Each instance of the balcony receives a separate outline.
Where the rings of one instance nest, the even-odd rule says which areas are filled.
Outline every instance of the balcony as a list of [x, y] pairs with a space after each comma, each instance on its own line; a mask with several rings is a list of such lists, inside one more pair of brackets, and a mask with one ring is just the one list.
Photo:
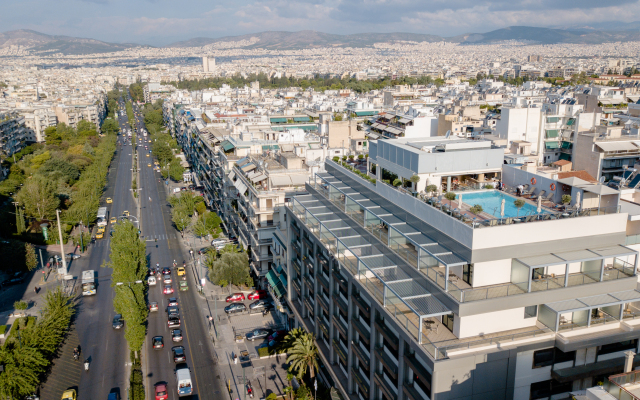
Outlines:
[[314, 308], [312, 303], [310, 299], [307, 297], [308, 298], [304, 298], [303, 302], [310, 312], [315, 315]]
[[399, 379], [398, 378], [398, 369], [397, 362], [392, 359], [384, 350], [383, 345], [375, 348], [374, 352], [375, 352], [376, 356], [381, 362], [389, 371], [391, 373], [391, 377], [395, 380]]
[[292, 282], [292, 286], [293, 286], [299, 297], [300, 296], [301, 298], [301, 289], [300, 285], [297, 280], [294, 279], [290, 282]]
[[348, 314], [348, 306], [346, 302], [341, 297], [339, 293], [340, 292], [334, 291], [332, 298], [334, 303], [346, 314]]
[[346, 292], [347, 290], [347, 283], [346, 281], [339, 271], [335, 269], [333, 269], [332, 272], [333, 278], [334, 276], [334, 281], [340, 285]]
[[333, 347], [337, 354], [342, 360], [346, 365], [348, 361], [347, 353], [343, 346], [337, 339], [333, 339], [332, 342]]
[[320, 295], [319, 294], [316, 298], [318, 302], [318, 303], [328, 314], [330, 311], [329, 304], [327, 300], [324, 296]]
[[318, 324], [321, 331], [325, 334], [327, 338], [330, 337], [330, 332], [328, 327], [324, 321], [323, 319], [318, 319], [319, 324]]
[[298, 260], [295, 258], [292, 259], [292, 264], [294, 268], [294, 269], [298, 276], [302, 276], [301, 269], [301, 267]]
[[365, 366], [370, 366], [371, 364], [371, 360], [368, 354], [361, 348], [359, 344], [352, 340], [351, 344], [351, 348], [356, 356], [362, 363]]
[[374, 324], [377, 331], [381, 333], [386, 340], [393, 349], [394, 351], [398, 352], [398, 344], [399, 340], [397, 336], [387, 328], [385, 322], [380, 320], [376, 318]]
[[321, 273], [320, 273], [316, 276], [318, 281], [329, 293], [330, 289], [329, 282], [325, 276]]
[[352, 373], [354, 380], [358, 386], [359, 390], [363, 393], [364, 398], [368, 399], [369, 397], [369, 389], [370, 385], [369, 384], [364, 378], [359, 370], [354, 367], [352, 367]]
[[306, 273], [303, 277], [303, 280], [305, 284], [309, 289], [309, 290], [314, 291], [314, 284], [312, 278], [307, 274]]
[[364, 327], [366, 326], [358, 319], [360, 318], [352, 317], [351, 322], [352, 320], [352, 325], [358, 332], [362, 341], [366, 343], [368, 348], [370, 342], [370, 333], [368, 327]]
[[348, 337], [348, 328], [340, 319], [340, 318], [335, 315], [333, 315], [332, 318], [332, 320], [340, 332], [346, 337]]
[[367, 318], [371, 319], [371, 311], [370, 307], [364, 300], [360, 295], [352, 295], [352, 298], [357, 307], [359, 308], [361, 313]]
[[397, 395], [396, 388], [394, 387], [384, 379], [384, 377], [382, 373], [375, 373], [374, 375], [374, 379], [380, 388], [388, 398], [397, 398]]
[[416, 390], [412, 383], [410, 384], [405, 382], [403, 385], [403, 392], [404, 392], [406, 396], [405, 397], [411, 400], [425, 400], [425, 396]]

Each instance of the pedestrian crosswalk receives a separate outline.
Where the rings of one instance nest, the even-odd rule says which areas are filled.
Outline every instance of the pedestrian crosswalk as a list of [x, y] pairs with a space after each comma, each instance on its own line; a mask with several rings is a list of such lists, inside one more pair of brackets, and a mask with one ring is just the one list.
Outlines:
[[162, 234], [160, 235], [149, 235], [145, 236], [146, 241], [156, 241], [156, 239], [159, 241], [165, 240], [176, 239], [178, 235], [174, 234]]

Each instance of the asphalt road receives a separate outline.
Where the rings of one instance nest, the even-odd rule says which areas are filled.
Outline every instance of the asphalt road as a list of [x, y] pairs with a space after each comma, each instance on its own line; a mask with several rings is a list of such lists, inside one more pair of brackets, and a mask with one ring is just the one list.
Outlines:
[[[90, 372], [82, 372], [78, 393], [79, 399], [106, 399], [110, 391], [115, 390], [120, 392], [122, 397], [126, 399], [127, 378], [125, 364], [129, 359], [123, 330], [112, 329], [114, 291], [111, 287], [111, 268], [100, 268], [104, 261], [108, 260], [109, 252], [109, 226], [103, 239], [98, 239], [91, 250], [89, 257], [84, 257], [71, 263], [70, 272], [76, 278], [79, 286], [82, 271], [92, 269], [98, 271], [98, 280], [97, 295], [82, 297], [79, 304], [79, 313], [75, 324], [81, 347], [82, 357], [90, 359]], [[132, 159], [130, 146], [118, 146], [108, 174], [108, 184], [100, 205], [107, 207], [111, 216], [120, 216], [124, 210], [132, 211], [136, 208], [130, 191]], [[118, 117], [121, 129], [126, 125], [126, 117]], [[105, 197], [112, 197], [113, 204], [105, 204]]]
[[[224, 387], [219, 378], [219, 367], [213, 358], [208, 343], [209, 338], [208, 325], [201, 309], [204, 305], [195, 289], [196, 282], [193, 274], [194, 268], [187, 268], [189, 291], [179, 291], [176, 270], [172, 272], [174, 295], [162, 295], [163, 284], [150, 287], [148, 298], [152, 301], [158, 301], [160, 311], [149, 314], [147, 337], [144, 352], [146, 356], [143, 360], [143, 367], [147, 374], [145, 383], [148, 399], [154, 399], [154, 385], [159, 382], [168, 383], [169, 399], [178, 399], [174, 370], [175, 366], [172, 358], [171, 347], [175, 345], [184, 345], [193, 384], [193, 399], [220, 399], [223, 394]], [[172, 267], [173, 259], [180, 265], [188, 256], [183, 253], [180, 246], [181, 236], [171, 223], [170, 207], [167, 201], [164, 185], [159, 172], [154, 172], [149, 163], [153, 166], [153, 156], [145, 157], [150, 151], [143, 148], [145, 144], [150, 148], [151, 143], [145, 142], [139, 145], [140, 164], [141, 214], [142, 233], [147, 242], [147, 247], [151, 265], [159, 263], [161, 267]], [[171, 340], [165, 308], [169, 297], [178, 298], [183, 339], [181, 343], [174, 344]], [[151, 338], [159, 335], [164, 336], [164, 348], [160, 350], [152, 350]], [[144, 127], [140, 116], [138, 130]]]

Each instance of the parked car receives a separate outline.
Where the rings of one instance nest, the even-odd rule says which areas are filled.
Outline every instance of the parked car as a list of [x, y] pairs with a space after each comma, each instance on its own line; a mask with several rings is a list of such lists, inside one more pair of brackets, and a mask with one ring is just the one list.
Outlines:
[[269, 335], [268, 340], [269, 342], [274, 341], [281, 341], [286, 336], [288, 332], [285, 330], [279, 330]]
[[185, 362], [186, 362], [186, 357], [185, 350], [183, 346], [174, 346], [173, 348], [172, 346], [172, 351], [173, 355], [174, 363]]
[[236, 303], [225, 307], [224, 310], [227, 314], [231, 314], [243, 312], [247, 310], [247, 307], [242, 303]]
[[175, 329], [171, 330], [172, 341], [175, 342], [181, 342], [183, 339], [182, 333], [180, 329]]
[[156, 336], [152, 338], [152, 345], [154, 349], [161, 349], [164, 347], [163, 336]]
[[148, 285], [151, 286], [155, 286], [156, 284], [156, 278], [153, 276], [149, 276], [148, 279]]
[[116, 314], [113, 319], [112, 325], [113, 329], [120, 329], [123, 327], [124, 323], [124, 321], [121, 314]]
[[246, 334], [246, 339], [252, 341], [254, 341], [258, 339], [262, 339], [266, 338], [270, 335], [272, 331], [270, 329], [260, 328], [252, 331]]
[[152, 313], [154, 311], [158, 311], [159, 307], [158, 308], [158, 303], [154, 301], [153, 301], [149, 303], [149, 309]]
[[267, 299], [262, 299], [254, 302], [249, 305], [249, 309], [252, 311], [261, 311], [265, 310], [270, 309], [273, 307], [272, 303]]
[[213, 246], [224, 245], [228, 243], [228, 240], [224, 239], [214, 239], [213, 241], [212, 239], [211, 246]]
[[249, 300], [255, 300], [264, 299], [268, 298], [268, 292], [264, 290], [256, 290], [248, 295], [247, 298]]
[[245, 299], [245, 297], [243, 293], [234, 293], [234, 294], [227, 296], [225, 300], [227, 301], [225, 302], [235, 302], [244, 301]]

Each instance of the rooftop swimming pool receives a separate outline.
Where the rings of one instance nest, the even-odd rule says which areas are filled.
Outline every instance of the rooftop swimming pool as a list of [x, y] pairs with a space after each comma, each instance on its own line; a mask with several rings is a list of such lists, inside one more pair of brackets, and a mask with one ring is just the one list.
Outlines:
[[[468, 193], [460, 192], [456, 195], [462, 195], [462, 202], [470, 206], [478, 204], [482, 207], [484, 212], [497, 218], [501, 218], [500, 211], [501, 203], [504, 198], [505, 202], [505, 213], [504, 217], [506, 218], [537, 214], [537, 206], [526, 201], [524, 206], [518, 210], [514, 203], [517, 198], [503, 192], [495, 190], [482, 190], [484, 191], [470, 192]], [[543, 208], [541, 214], [549, 213]]]

